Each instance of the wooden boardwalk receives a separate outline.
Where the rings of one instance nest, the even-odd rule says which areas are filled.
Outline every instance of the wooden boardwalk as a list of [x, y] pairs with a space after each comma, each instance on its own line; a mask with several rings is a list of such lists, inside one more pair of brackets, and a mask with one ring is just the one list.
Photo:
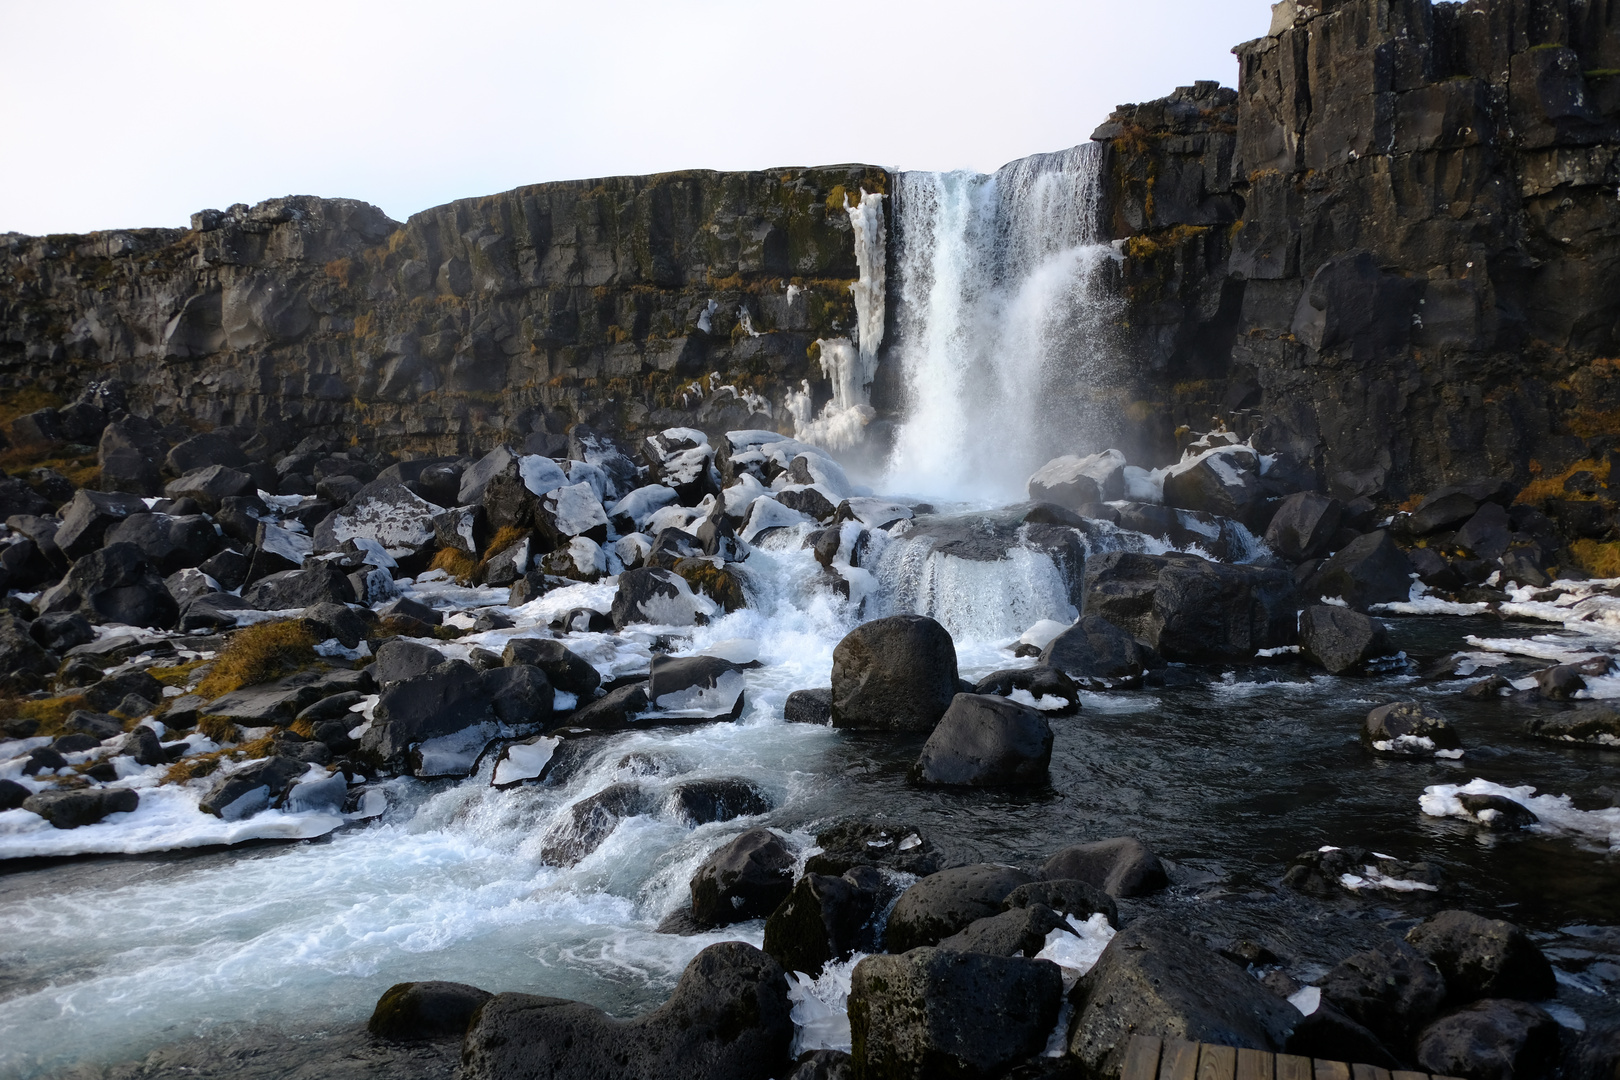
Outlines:
[[1219, 1046], [1153, 1036], [1136, 1035], [1132, 1037], [1121, 1073], [1121, 1080], [1454, 1080], [1448, 1077], [1409, 1071], [1392, 1071], [1373, 1066], [1312, 1059], [1301, 1056]]

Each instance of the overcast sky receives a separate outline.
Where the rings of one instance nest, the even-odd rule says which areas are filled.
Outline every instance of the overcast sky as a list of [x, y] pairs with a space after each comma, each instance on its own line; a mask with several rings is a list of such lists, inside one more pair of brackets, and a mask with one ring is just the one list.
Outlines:
[[294, 0], [255, 5], [234, 0], [0, 0], [0, 161], [0, 232], [81, 232], [113, 227], [184, 226], [194, 210], [297, 193], [363, 198], [398, 219], [443, 202], [542, 181], [691, 168], [745, 169], [858, 161], [902, 169], [993, 169], [1009, 159], [1079, 143], [1121, 102], [1151, 99], [1197, 79], [1237, 81], [1231, 46], [1266, 33], [1270, 18], [1267, 0], [1020, 0], [779, 4], [759, 0], [389, 1]]

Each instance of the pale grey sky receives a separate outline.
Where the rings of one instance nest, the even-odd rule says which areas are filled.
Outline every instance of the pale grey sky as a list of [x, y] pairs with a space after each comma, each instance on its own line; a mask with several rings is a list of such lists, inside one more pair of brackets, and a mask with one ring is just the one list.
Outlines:
[[597, 0], [593, 2], [294, 0], [255, 5], [234, 0], [0, 0], [0, 148], [0, 232], [80, 232], [113, 227], [184, 226], [191, 211], [295, 193], [362, 198], [400, 219], [433, 205], [540, 181], [693, 168], [744, 169], [857, 161], [905, 169], [995, 168], [1009, 159], [1083, 142], [1117, 102], [1148, 100], [1197, 79], [1237, 80], [1231, 45], [1266, 33], [1267, 0], [1023, 0], [788, 4], [726, 0]]

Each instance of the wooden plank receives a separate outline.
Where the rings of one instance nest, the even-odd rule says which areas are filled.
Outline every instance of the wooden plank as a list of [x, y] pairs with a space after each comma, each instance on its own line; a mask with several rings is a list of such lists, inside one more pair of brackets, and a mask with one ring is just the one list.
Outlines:
[[1239, 1047], [1236, 1057], [1236, 1080], [1274, 1080], [1274, 1062], [1273, 1055], [1267, 1052]]
[[1380, 1067], [1362, 1064], [1352, 1064], [1351, 1068], [1353, 1080], [1392, 1080], [1390, 1072]]
[[1199, 1066], [1196, 1080], [1235, 1080], [1236, 1052], [1235, 1048], [1200, 1043]]
[[1311, 1059], [1295, 1055], [1283, 1054], [1277, 1054], [1275, 1060], [1275, 1080], [1313, 1080], [1313, 1072]]
[[1313, 1061], [1314, 1069], [1314, 1080], [1351, 1080], [1351, 1073], [1348, 1065], [1342, 1062], [1328, 1061], [1317, 1059]]
[[1158, 1080], [1197, 1080], [1197, 1071], [1199, 1052], [1199, 1044], [1192, 1041], [1177, 1039], [1167, 1039], [1164, 1044]]
[[1134, 1035], [1129, 1042], [1121, 1071], [1121, 1080], [1156, 1080], [1158, 1069], [1162, 1040], [1156, 1036]]

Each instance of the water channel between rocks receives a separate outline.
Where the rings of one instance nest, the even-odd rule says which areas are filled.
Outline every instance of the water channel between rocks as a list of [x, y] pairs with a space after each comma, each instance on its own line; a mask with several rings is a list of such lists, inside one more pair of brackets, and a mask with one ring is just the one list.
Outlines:
[[[846, 816], [903, 823], [920, 830], [950, 862], [997, 861], [1034, 865], [1063, 845], [1129, 833], [1172, 860], [1174, 887], [1158, 900], [1126, 903], [1126, 915], [1166, 905], [1185, 917], [1265, 926], [1300, 975], [1341, 958], [1362, 927], [1401, 917], [1408, 897], [1346, 895], [1309, 915], [1278, 882], [1291, 857], [1322, 845], [1363, 846], [1407, 862], [1429, 860], [1445, 872], [1444, 903], [1515, 920], [1551, 942], [1610, 941], [1568, 968], [1576, 1002], [1606, 1012], [1617, 911], [1614, 868], [1600, 814], [1586, 833], [1549, 829], [1504, 837], [1419, 811], [1425, 787], [1480, 779], [1587, 802], [1620, 782], [1617, 751], [1532, 742], [1509, 704], [1460, 699], [1461, 680], [1424, 681], [1412, 674], [1334, 679], [1284, 658], [1220, 671], [1205, 685], [1085, 694], [1079, 715], [1056, 719], [1050, 788], [1016, 794], [916, 789], [905, 780], [922, 740], [784, 723], [783, 702], [792, 689], [827, 684], [833, 646], [856, 621], [850, 605], [810, 587], [809, 556], [785, 543], [750, 560], [757, 605], [664, 641], [680, 653], [738, 637], [756, 640], [764, 666], [746, 673], [747, 709], [739, 723], [619, 734], [564, 785], [492, 789], [488, 763], [466, 781], [389, 780], [387, 814], [314, 841], [140, 856], [0, 863], [0, 1076], [31, 1076], [75, 1061], [131, 1059], [153, 1046], [264, 1024], [294, 1032], [362, 1022], [383, 989], [400, 980], [441, 979], [585, 1000], [623, 1017], [660, 1003], [696, 952], [717, 940], [762, 941], [759, 921], [689, 938], [656, 932], [661, 919], [688, 903], [687, 881], [704, 856], [744, 829], [764, 823], [808, 850], [818, 827]], [[565, 870], [542, 864], [539, 843], [552, 819], [582, 797], [627, 777], [656, 786], [698, 776], [745, 776], [770, 793], [776, 807], [764, 815], [691, 828], [656, 814], [628, 819], [585, 861]], [[1460, 760], [1375, 758], [1359, 741], [1360, 722], [1372, 706], [1406, 696], [1436, 702], [1462, 731], [1467, 751]], [[990, 627], [991, 635], [956, 634], [963, 677], [1034, 662], [1013, 658], [1001, 608], [1022, 600], [1011, 583], [964, 576], [954, 594], [929, 599], [942, 619]], [[1456, 617], [1389, 618], [1393, 642], [1416, 663], [1468, 647], [1466, 639], [1571, 635], [1545, 624]], [[571, 635], [569, 643], [612, 671], [643, 665], [658, 628], [617, 635]], [[564, 609], [579, 598], [552, 593], [530, 615]], [[1074, 618], [1062, 595], [1047, 595], [1045, 617]], [[1325, 936], [1319, 919], [1333, 910], [1342, 928]]]

